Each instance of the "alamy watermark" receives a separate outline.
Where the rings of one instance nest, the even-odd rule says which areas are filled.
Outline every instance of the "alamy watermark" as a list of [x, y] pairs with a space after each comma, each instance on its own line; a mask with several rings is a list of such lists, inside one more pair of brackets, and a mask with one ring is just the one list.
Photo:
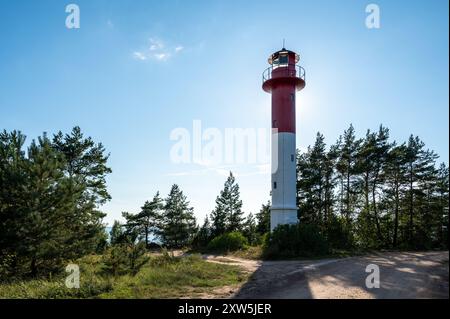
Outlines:
[[378, 265], [374, 264], [368, 264], [365, 270], [366, 273], [371, 273], [366, 277], [365, 284], [368, 289], [379, 288], [380, 288], [380, 270]]
[[365, 24], [368, 29], [379, 29], [380, 27], [381, 18], [380, 13], [380, 9], [379, 5], [372, 3], [373, 4], [368, 4], [365, 9], [365, 12], [368, 13], [367, 18], [366, 16]]
[[76, 4], [70, 4], [66, 6], [65, 11], [65, 12], [70, 14], [66, 17], [65, 24], [66, 28], [71, 29], [79, 29], [80, 27], [80, 9], [78, 5]]
[[271, 148], [277, 149], [278, 144], [276, 136], [277, 130], [273, 130], [266, 128], [226, 128], [222, 130], [213, 127], [203, 128], [201, 120], [193, 120], [192, 129], [183, 128], [179, 127], [172, 130], [169, 137], [171, 141], [175, 141], [170, 150], [170, 159], [173, 164], [181, 164], [217, 165], [226, 164], [267, 164], [272, 162], [272, 171], [276, 170], [278, 161], [277, 151], [272, 157]]
[[65, 284], [67, 288], [72, 289], [79, 289], [80, 287], [80, 270], [78, 265], [76, 264], [68, 264], [65, 269], [67, 273], [69, 273], [65, 280]]

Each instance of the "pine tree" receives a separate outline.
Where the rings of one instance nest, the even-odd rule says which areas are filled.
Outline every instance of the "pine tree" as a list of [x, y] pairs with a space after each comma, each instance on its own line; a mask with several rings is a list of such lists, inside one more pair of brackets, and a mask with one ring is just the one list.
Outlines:
[[324, 141], [324, 137], [321, 133], [317, 133], [316, 138], [314, 145], [311, 150], [309, 155], [310, 183], [310, 191], [312, 195], [312, 203], [314, 210], [315, 220], [317, 224], [322, 225], [323, 223], [324, 216], [323, 212], [324, 208], [324, 198], [323, 194], [324, 188], [324, 182], [325, 168], [324, 166], [326, 158], [325, 151], [326, 153], [326, 146]]
[[311, 171], [310, 158], [311, 149], [308, 145], [308, 149], [306, 153], [298, 153], [297, 156], [296, 168], [297, 172], [297, 197], [298, 217], [301, 223], [313, 223], [316, 221], [314, 193], [311, 191], [314, 186], [314, 172], [312, 169]]
[[408, 189], [408, 245], [413, 248], [414, 244], [414, 216], [416, 211], [415, 200], [415, 196], [419, 195], [421, 191], [420, 187], [421, 184], [434, 169], [435, 160], [437, 156], [434, 153], [424, 149], [424, 143], [419, 138], [411, 135], [408, 141], [406, 155], [407, 163]]
[[220, 236], [220, 235], [225, 233], [227, 229], [227, 214], [226, 212], [220, 204], [219, 201], [219, 197], [217, 197], [216, 200], [216, 208], [211, 212], [210, 217], [212, 224], [211, 229], [212, 227], [212, 233], [213, 237], [215, 237]]
[[133, 244], [140, 241], [141, 239], [141, 235], [143, 232], [143, 228], [138, 219], [136, 214], [132, 214], [127, 212], [122, 212], [122, 216], [126, 221], [124, 225], [123, 226], [123, 235], [122, 242], [125, 243], [129, 243]]
[[115, 220], [111, 229], [110, 234], [110, 241], [111, 245], [116, 245], [124, 242], [125, 235], [124, 234], [123, 226], [119, 221]]
[[0, 133], [0, 258], [5, 276], [11, 275], [12, 276], [23, 271], [21, 265], [28, 261], [18, 252], [21, 245], [20, 234], [22, 228], [27, 227], [23, 223], [28, 212], [25, 208], [27, 204], [27, 199], [25, 195], [25, 191], [28, 177], [27, 175], [28, 163], [23, 148], [26, 138], [20, 131], [14, 131], [10, 133], [4, 131]]
[[386, 197], [392, 202], [394, 219], [393, 231], [392, 246], [396, 249], [398, 245], [399, 229], [400, 216], [401, 202], [403, 197], [405, 184], [407, 179], [406, 176], [406, 162], [407, 164], [406, 155], [406, 144], [401, 144], [403, 145], [395, 146], [389, 151], [385, 171], [386, 191]]
[[22, 149], [26, 138], [19, 132], [8, 133], [4, 131], [0, 136], [0, 259], [4, 253], [12, 256], [11, 271], [16, 275], [28, 274], [35, 276], [60, 270], [63, 261], [77, 258], [87, 253], [95, 251], [104, 239], [103, 213], [97, 208], [110, 198], [106, 190], [105, 177], [110, 171], [106, 164], [108, 157], [104, 155], [104, 148], [99, 144], [95, 145], [90, 138], [84, 139], [79, 128], [75, 128], [71, 135], [64, 136], [60, 133], [50, 140], [46, 134], [31, 142], [26, 152]]
[[225, 183], [224, 188], [216, 199], [216, 206], [211, 215], [212, 227], [214, 236], [218, 236], [226, 232], [241, 231], [243, 222], [242, 202], [240, 199], [239, 185], [235, 181], [233, 174], [231, 172]]
[[161, 221], [162, 210], [164, 206], [163, 201], [160, 196], [158, 191], [151, 201], [146, 201], [141, 208], [141, 212], [135, 215], [126, 213], [124, 215], [125, 220], [126, 218], [126, 223], [125, 227], [130, 231], [136, 232], [139, 239], [144, 240], [146, 246], [148, 249], [149, 245], [150, 235], [154, 238], [158, 237], [160, 233]]
[[333, 170], [334, 157], [334, 153], [327, 153], [323, 134], [317, 133], [315, 144], [312, 148], [309, 147], [307, 153], [300, 156], [297, 163], [298, 179], [297, 183], [298, 187], [298, 203], [300, 215], [300, 222], [313, 223], [322, 226], [327, 217], [330, 212], [332, 203], [332, 188], [334, 184]]
[[19, 220], [21, 227], [15, 232], [18, 242], [12, 246], [18, 255], [26, 258], [29, 263], [29, 274], [34, 277], [41, 273], [48, 271], [56, 271], [63, 261], [67, 258], [78, 257], [83, 249], [83, 238], [75, 238], [75, 233], [80, 222], [70, 223], [75, 219], [74, 208], [80, 195], [84, 189], [84, 185], [75, 183], [64, 175], [62, 156], [53, 149], [50, 140], [45, 135], [37, 141], [33, 141], [28, 149], [28, 160], [25, 166], [25, 171], [28, 178], [22, 189], [24, 198], [26, 204], [15, 209], [22, 216]]
[[[76, 201], [76, 205], [72, 208], [71, 217], [66, 220], [66, 224], [71, 226], [66, 229], [73, 237], [69, 240], [74, 244], [71, 250], [73, 258], [75, 255], [80, 256], [92, 251], [93, 247], [96, 247], [103, 236], [103, 227], [102, 220], [106, 215], [98, 208], [112, 198], [107, 190], [106, 181], [106, 176], [113, 171], [106, 165], [109, 157], [102, 143], [96, 143], [89, 137], [84, 137], [84, 135], [79, 127], [74, 127], [70, 134], [63, 135], [61, 131], [53, 136], [52, 145], [55, 150], [63, 156], [64, 168], [64, 174], [70, 179], [72, 186], [68, 191], [78, 195]], [[80, 193], [76, 193], [78, 188]]]
[[426, 164], [422, 168], [420, 177], [417, 183], [417, 191], [415, 197], [415, 205], [416, 209], [415, 216], [415, 225], [414, 244], [410, 244], [410, 248], [413, 245], [420, 249], [431, 249], [437, 241], [439, 218], [437, 214], [438, 209], [436, 200], [438, 184], [438, 171], [435, 166], [435, 161], [437, 157], [434, 153], [426, 149], [423, 153], [422, 159]]
[[267, 204], [263, 204], [260, 210], [256, 215], [257, 223], [257, 227], [256, 229], [259, 234], [264, 234], [270, 231], [270, 210], [271, 204], [268, 200]]
[[343, 209], [341, 212], [345, 217], [348, 225], [351, 224], [354, 201], [354, 194], [353, 190], [354, 176], [356, 172], [356, 157], [357, 151], [360, 141], [356, 140], [354, 127], [352, 125], [345, 131], [340, 145], [339, 156], [336, 168], [342, 180], [343, 187], [341, 196], [343, 204]]
[[392, 146], [389, 142], [389, 130], [381, 125], [379, 129], [378, 133], [372, 133], [368, 131], [365, 138], [359, 146], [356, 156], [357, 159], [355, 169], [356, 173], [363, 177], [359, 179], [362, 186], [365, 200], [364, 209], [363, 213], [366, 214], [366, 218], [374, 220], [375, 228], [377, 239], [380, 245], [384, 241], [380, 221], [380, 216], [377, 205], [378, 190], [383, 183], [385, 177], [383, 173], [386, 165], [389, 151]]
[[222, 203], [224, 205], [228, 215], [228, 219], [227, 232], [238, 231], [242, 231], [243, 214], [242, 209], [242, 200], [240, 200], [240, 196], [239, 185], [235, 182], [235, 178], [230, 171], [230, 175], [227, 180], [225, 184]]
[[108, 275], [112, 274], [114, 276], [121, 275], [129, 273], [133, 275], [137, 274], [140, 269], [149, 259], [146, 255], [146, 248], [144, 242], [135, 243], [129, 242], [124, 242], [124, 243], [113, 245], [102, 257], [103, 266], [102, 269], [104, 273]]
[[326, 155], [323, 164], [323, 171], [324, 177], [323, 188], [324, 192], [323, 196], [324, 216], [324, 223], [327, 224], [329, 220], [333, 215], [333, 208], [335, 204], [335, 190], [337, 177], [336, 176], [335, 168], [338, 155], [338, 148], [334, 145], [332, 145]]
[[[448, 169], [445, 165], [438, 169], [434, 166], [438, 155], [427, 149], [418, 137], [411, 136], [408, 142], [397, 146], [396, 142], [389, 142], [389, 130], [381, 125], [377, 132], [368, 131], [364, 139], [357, 139], [351, 125], [330, 149], [326, 151], [323, 135], [318, 134], [314, 145], [309, 147], [305, 153], [297, 152], [297, 200], [301, 222], [319, 225], [332, 246], [349, 248], [353, 245], [368, 248], [408, 247], [418, 249], [427, 249], [447, 246], [448, 230]], [[336, 216], [339, 211], [343, 218]]]
[[105, 147], [100, 143], [95, 143], [90, 137], [85, 138], [79, 127], [74, 127], [70, 134], [63, 135], [62, 131], [53, 136], [53, 146], [56, 150], [64, 155], [65, 163], [65, 172], [72, 178], [81, 179], [86, 186], [85, 196], [84, 200], [93, 202], [97, 204], [102, 204], [111, 199], [106, 187], [106, 176], [113, 171], [106, 165], [109, 158], [109, 154], [105, 154]]
[[149, 236], [153, 235], [154, 238], [158, 237], [160, 233], [161, 221], [162, 210], [164, 206], [163, 200], [160, 196], [158, 191], [150, 202], [147, 201], [141, 209], [143, 210], [138, 214], [138, 218], [141, 223], [143, 227], [145, 239], [146, 246], [148, 247], [149, 243]]
[[197, 233], [193, 242], [193, 246], [198, 247], [206, 247], [212, 237], [212, 231], [210, 222], [208, 216], [206, 216], [204, 220], [204, 222]]
[[436, 204], [437, 202], [436, 209], [437, 235], [437, 243], [438, 247], [444, 249], [448, 249], [448, 234], [449, 212], [449, 167], [444, 164], [446, 163], [441, 163], [437, 172]]
[[196, 221], [193, 212], [193, 208], [190, 207], [186, 197], [181, 190], [178, 185], [174, 184], [166, 200], [162, 217], [161, 238], [164, 245], [170, 248], [181, 248], [189, 244], [196, 232]]
[[257, 229], [257, 225], [254, 217], [253, 214], [249, 213], [247, 217], [246, 216], [245, 221], [242, 228], [242, 233], [247, 239], [249, 244], [252, 245], [256, 245], [258, 242], [260, 238], [258, 235]]
[[[355, 171], [357, 180], [353, 187], [361, 194], [363, 194], [364, 200], [363, 208], [360, 212], [357, 219], [358, 229], [358, 234], [360, 238], [365, 238], [366, 246], [375, 248], [377, 239], [373, 236], [377, 233], [379, 238], [379, 231], [378, 233], [373, 222], [374, 218], [371, 214], [370, 207], [371, 209], [370, 202], [371, 193], [370, 189], [371, 185], [371, 178], [374, 165], [373, 161], [375, 154], [376, 134], [367, 129], [365, 138], [361, 142], [358, 148], [356, 156]], [[378, 219], [377, 222], [379, 224]]]

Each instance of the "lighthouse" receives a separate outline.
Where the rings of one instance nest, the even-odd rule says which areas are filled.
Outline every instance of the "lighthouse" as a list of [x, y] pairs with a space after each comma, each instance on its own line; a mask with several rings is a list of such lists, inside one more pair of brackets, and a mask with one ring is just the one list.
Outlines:
[[268, 62], [270, 65], [263, 73], [263, 82], [262, 87], [265, 92], [271, 93], [271, 120], [272, 132], [271, 141], [272, 145], [271, 152], [271, 192], [272, 200], [270, 224], [271, 231], [281, 224], [293, 224], [298, 223], [296, 197], [296, 127], [295, 122], [296, 92], [305, 87], [305, 70], [298, 64], [299, 60], [299, 55], [292, 51], [287, 50], [284, 48], [270, 55]]

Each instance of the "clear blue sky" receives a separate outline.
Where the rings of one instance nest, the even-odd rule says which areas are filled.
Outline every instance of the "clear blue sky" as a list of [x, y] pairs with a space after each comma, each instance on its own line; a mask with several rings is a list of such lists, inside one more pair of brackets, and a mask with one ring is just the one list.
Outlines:
[[[444, 162], [448, 163], [449, 105], [448, 1], [261, 1], [165, 1], [73, 0], [81, 9], [81, 29], [71, 31], [65, 27], [65, 1], [0, 1], [0, 129], [20, 129], [31, 139], [44, 132], [68, 131], [78, 124], [86, 134], [103, 143], [111, 154], [110, 161], [113, 171], [107, 180], [113, 200], [103, 208], [108, 214], [107, 223], [119, 217], [121, 211], [134, 212], [159, 189], [165, 197], [173, 183], [178, 183], [187, 195], [200, 220], [213, 209], [215, 198], [222, 187], [228, 167], [205, 167], [195, 164], [173, 164], [168, 154], [174, 142], [169, 139], [170, 132], [177, 127], [191, 129], [193, 119], [201, 120], [204, 127], [270, 128], [270, 96], [261, 90], [261, 73], [267, 66], [267, 56], [280, 48], [284, 37], [287, 48], [299, 52], [307, 75], [307, 87], [297, 95], [297, 147], [304, 148], [313, 143], [317, 130], [324, 134], [328, 143], [332, 143], [352, 122], [360, 136], [382, 123], [390, 128], [393, 140], [404, 141], [412, 133], [421, 137], [428, 147], [436, 151]], [[246, 165], [232, 167], [237, 174], [246, 212], [256, 212], [269, 198], [270, 172]], [[381, 29], [365, 28], [365, 6], [372, 2], [381, 8]]]

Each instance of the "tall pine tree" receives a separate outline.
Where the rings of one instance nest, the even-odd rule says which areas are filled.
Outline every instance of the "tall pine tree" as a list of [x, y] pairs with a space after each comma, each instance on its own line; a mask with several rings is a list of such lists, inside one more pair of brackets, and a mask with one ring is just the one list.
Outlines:
[[151, 201], [146, 201], [141, 208], [141, 212], [137, 214], [124, 214], [126, 221], [126, 229], [132, 230], [136, 232], [139, 239], [144, 241], [147, 248], [149, 247], [150, 242], [151, 238], [155, 239], [159, 236], [161, 232], [162, 210], [164, 206], [163, 201], [158, 191]]
[[211, 215], [212, 228], [214, 236], [218, 236], [226, 232], [238, 231], [242, 231], [243, 223], [242, 201], [240, 199], [239, 185], [236, 183], [235, 178], [231, 172], [225, 183], [224, 188], [216, 199], [216, 206]]
[[46, 134], [31, 143], [26, 152], [22, 149], [26, 138], [19, 132], [8, 133], [4, 131], [0, 136], [0, 255], [7, 254], [12, 261], [9, 266], [11, 274], [20, 275], [27, 274], [34, 276], [60, 270], [63, 262], [69, 259], [75, 259], [87, 253], [95, 251], [104, 239], [103, 213], [99, 211], [99, 206], [110, 198], [106, 188], [105, 177], [110, 171], [106, 164], [108, 158], [102, 145], [96, 144], [89, 138], [84, 138], [79, 128], [74, 128], [71, 134], [64, 136], [59, 132], [51, 141]]
[[271, 204], [269, 200], [266, 204], [263, 204], [260, 210], [256, 215], [257, 224], [257, 228], [256, 229], [258, 233], [262, 234], [266, 233], [270, 231], [270, 208]]
[[161, 238], [162, 242], [166, 247], [173, 248], [181, 248], [187, 246], [191, 241], [197, 230], [196, 227], [196, 222], [192, 207], [190, 207], [186, 197], [181, 190], [178, 185], [174, 184], [171, 189], [169, 194], [166, 198], [162, 216], [161, 231]]
[[356, 160], [357, 152], [360, 141], [356, 139], [355, 132], [353, 125], [351, 125], [348, 129], [344, 131], [344, 134], [342, 138], [342, 143], [340, 143], [339, 157], [337, 163], [336, 168], [340, 176], [342, 188], [340, 197], [342, 201], [342, 206], [341, 214], [345, 216], [348, 225], [351, 225], [353, 209], [355, 201], [355, 193], [353, 190], [353, 185], [355, 181], [356, 165]]

